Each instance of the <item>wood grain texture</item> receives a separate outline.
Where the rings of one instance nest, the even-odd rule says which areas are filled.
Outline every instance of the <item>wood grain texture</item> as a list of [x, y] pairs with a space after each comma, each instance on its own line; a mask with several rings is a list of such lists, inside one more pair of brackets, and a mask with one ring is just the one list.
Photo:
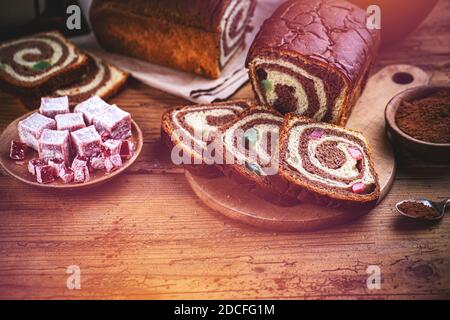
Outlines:
[[[52, 195], [14, 180], [4, 174], [0, 174], [0, 298], [138, 298], [304, 298], [308, 299], [413, 298], [450, 298], [450, 219], [445, 218], [439, 223], [425, 224], [404, 219], [394, 212], [394, 203], [412, 196], [441, 200], [449, 196], [450, 166], [429, 164], [398, 153], [398, 173], [391, 192], [373, 212], [349, 224], [319, 232], [297, 233], [268, 232], [241, 225], [215, 213], [202, 204], [190, 189], [181, 169], [172, 165], [167, 152], [159, 142], [160, 116], [167, 107], [186, 102], [131, 80], [126, 90], [111, 100], [131, 113], [144, 132], [144, 146], [140, 157], [127, 171], [112, 182], [94, 190], [71, 193], [59, 192]], [[450, 84], [450, 1], [442, 0], [420, 28], [397, 46], [380, 54], [374, 72], [389, 64], [405, 63], [417, 65], [429, 73], [433, 84]], [[0, 130], [4, 129], [14, 119], [27, 112], [14, 97], [0, 92]], [[383, 273], [381, 290], [367, 290], [367, 265], [378, 265]], [[77, 264], [81, 269], [81, 290], [66, 289], [66, 267]], [[246, 84], [233, 98], [252, 98], [250, 86]]]

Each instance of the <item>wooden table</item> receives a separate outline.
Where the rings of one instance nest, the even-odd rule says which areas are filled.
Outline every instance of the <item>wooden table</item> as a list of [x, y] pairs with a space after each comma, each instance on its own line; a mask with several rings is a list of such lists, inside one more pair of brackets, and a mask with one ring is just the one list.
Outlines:
[[[450, 218], [435, 224], [423, 224], [401, 218], [395, 213], [394, 204], [401, 199], [413, 196], [441, 200], [450, 195], [450, 166], [428, 164], [408, 157], [400, 159], [397, 177], [391, 192], [375, 210], [351, 224], [312, 233], [277, 233], [255, 229], [234, 222], [212, 211], [200, 202], [189, 188], [181, 169], [172, 165], [167, 153], [160, 143], [160, 116], [169, 107], [187, 102], [132, 80], [126, 90], [112, 100], [131, 112], [144, 131], [145, 145], [140, 158], [127, 172], [108, 185], [80, 193], [49, 193], [21, 184], [2, 173], [0, 179], [0, 298], [131, 298], [144, 299], [201, 298], [450, 298]], [[407, 63], [419, 66], [431, 74], [433, 83], [450, 84], [450, 3], [442, 0], [423, 25], [412, 35], [397, 46], [381, 53], [374, 71], [390, 63]], [[14, 97], [0, 92], [0, 130], [27, 110]], [[73, 264], [81, 269], [81, 290], [71, 290], [66, 287], [67, 268]], [[368, 265], [377, 265], [381, 270], [381, 289], [367, 289]], [[253, 97], [247, 84], [236, 94], [236, 98]]]

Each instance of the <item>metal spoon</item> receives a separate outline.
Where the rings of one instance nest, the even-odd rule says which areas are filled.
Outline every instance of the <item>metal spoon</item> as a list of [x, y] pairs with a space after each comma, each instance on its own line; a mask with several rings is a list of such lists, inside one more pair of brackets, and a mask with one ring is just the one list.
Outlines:
[[[450, 203], [450, 198], [441, 202], [434, 202], [427, 199], [413, 199], [405, 200], [401, 201], [396, 204], [396, 208], [399, 213], [410, 218], [429, 220], [439, 220], [443, 217], [447, 207]], [[399, 207], [405, 202], [420, 203], [430, 208], [434, 209], [435, 214], [413, 215], [406, 212]]]

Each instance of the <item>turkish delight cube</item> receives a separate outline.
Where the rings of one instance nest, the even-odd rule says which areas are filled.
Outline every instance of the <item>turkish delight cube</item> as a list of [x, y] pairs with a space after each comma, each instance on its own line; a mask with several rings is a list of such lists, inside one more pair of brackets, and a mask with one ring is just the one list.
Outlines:
[[124, 111], [115, 105], [112, 105], [106, 108], [104, 112], [97, 114], [93, 117], [93, 122], [98, 132], [101, 134], [107, 133], [111, 139], [125, 139], [131, 136], [131, 117], [130, 113]]
[[14, 141], [11, 141], [10, 154], [10, 158], [14, 160], [24, 160], [25, 158], [27, 147], [27, 146], [25, 143], [16, 141], [12, 140]]
[[52, 167], [54, 170], [57, 176], [59, 176], [59, 174], [66, 166], [64, 160], [56, 158], [57, 159], [52, 159], [48, 161], [48, 165]]
[[68, 96], [63, 96], [65, 97], [57, 97], [53, 98], [49, 97], [42, 97], [41, 100], [40, 108], [39, 110], [42, 115], [52, 118], [59, 114], [65, 114], [70, 112], [69, 105]]
[[122, 160], [120, 156], [121, 155], [111, 155], [105, 159], [105, 168], [107, 172], [111, 172], [116, 170], [122, 166]]
[[56, 129], [56, 122], [52, 119], [44, 116], [39, 113], [34, 113], [18, 123], [18, 131], [21, 142], [26, 143], [30, 147], [38, 151], [39, 146], [38, 141], [42, 134], [45, 129]]
[[89, 159], [87, 157], [83, 156], [77, 156], [72, 163], [71, 168], [73, 170], [74, 174], [74, 182], [79, 183], [88, 182], [90, 179], [89, 163]]
[[134, 147], [133, 143], [127, 140], [123, 140], [121, 146], [120, 152], [120, 156], [125, 159], [129, 159], [132, 157], [133, 153], [133, 149]]
[[90, 166], [92, 169], [99, 170], [104, 170], [105, 168], [105, 158], [101, 154], [99, 155], [94, 157], [90, 159]]
[[69, 114], [56, 115], [55, 118], [57, 129], [58, 130], [67, 130], [70, 132], [78, 130], [82, 128], [86, 127], [86, 125], [84, 121], [83, 116], [81, 113], [67, 113]]
[[102, 141], [100, 136], [96, 130], [94, 126], [90, 126], [77, 130], [78, 131], [71, 132], [72, 142], [73, 147], [76, 153], [81, 156], [93, 157], [101, 152]]
[[44, 166], [46, 164], [44, 160], [35, 158], [37, 159], [33, 159], [28, 162], [28, 170], [32, 175], [36, 175], [36, 168], [40, 166]]
[[59, 176], [64, 183], [70, 183], [74, 181], [74, 173], [73, 169], [68, 167], [64, 167], [59, 173]]
[[70, 138], [68, 130], [61, 131], [45, 129], [42, 134], [39, 140], [39, 147], [38, 149], [40, 158], [46, 161], [54, 159], [62, 159], [65, 163], [69, 163], [70, 151]]
[[46, 165], [42, 165], [44, 166], [37, 166], [36, 169], [36, 179], [38, 183], [45, 184], [50, 183], [56, 180], [55, 179], [56, 174], [52, 166]]
[[93, 120], [93, 117], [98, 114], [104, 112], [106, 108], [111, 106], [99, 97], [97, 96], [92, 96], [92, 97], [79, 104], [74, 108], [74, 112], [83, 114], [85, 120], [87, 125], [91, 125]]
[[111, 139], [109, 139], [102, 143], [102, 153], [104, 157], [106, 157], [117, 154], [121, 154], [120, 153], [122, 142], [121, 140]]

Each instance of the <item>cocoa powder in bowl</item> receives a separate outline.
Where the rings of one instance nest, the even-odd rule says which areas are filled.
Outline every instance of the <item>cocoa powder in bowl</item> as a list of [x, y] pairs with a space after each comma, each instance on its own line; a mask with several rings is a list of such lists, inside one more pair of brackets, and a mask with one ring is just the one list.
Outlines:
[[435, 143], [450, 143], [450, 92], [447, 90], [440, 90], [430, 95], [419, 99], [415, 99], [408, 101], [405, 100], [401, 101], [395, 116], [395, 121], [399, 129], [408, 135], [416, 139], [423, 141]]

